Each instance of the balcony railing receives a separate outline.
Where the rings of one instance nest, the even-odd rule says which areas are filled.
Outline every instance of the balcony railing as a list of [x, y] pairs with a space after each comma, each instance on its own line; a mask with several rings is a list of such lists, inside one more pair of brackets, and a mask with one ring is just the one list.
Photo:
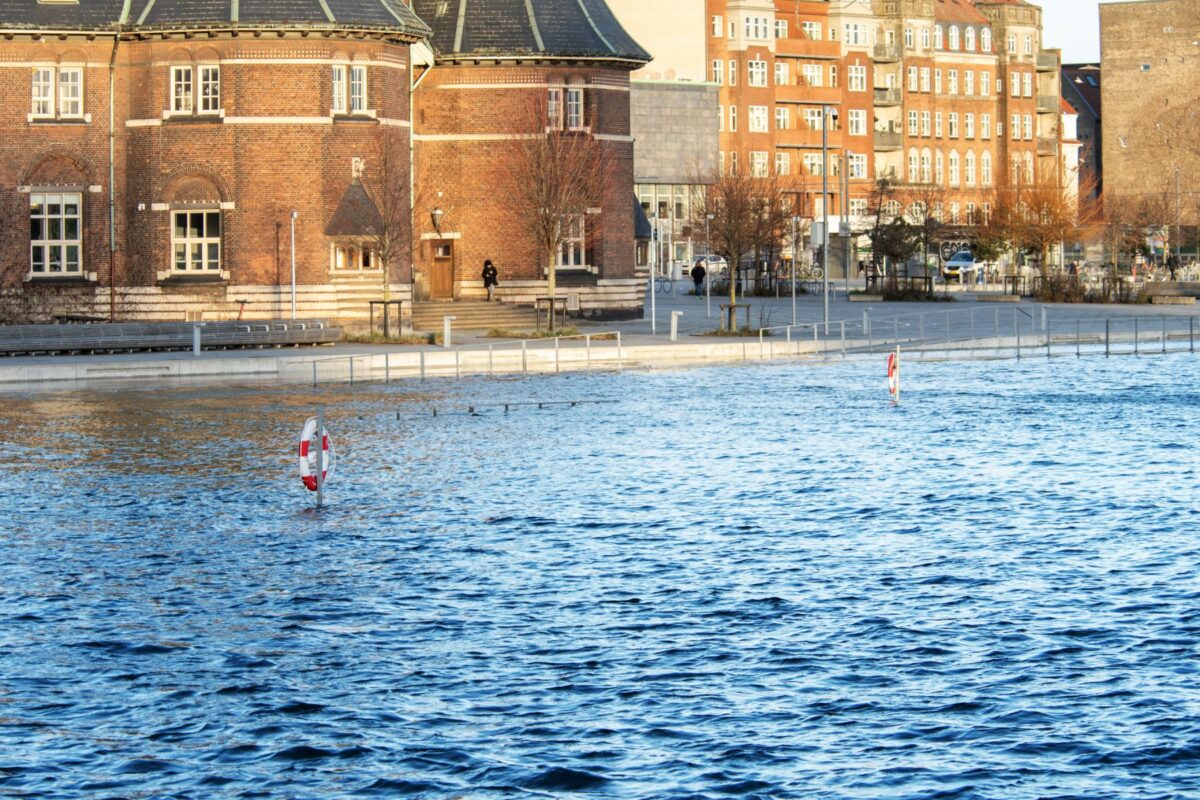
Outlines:
[[896, 151], [903, 149], [903, 133], [896, 131], [884, 131], [876, 130], [874, 133], [874, 142], [876, 150], [887, 151]]
[[877, 106], [897, 106], [902, 104], [902, 93], [900, 88], [896, 87], [889, 87], [885, 88], [874, 88], [874, 104]]
[[1037, 99], [1037, 109], [1039, 113], [1056, 113], [1061, 109], [1060, 97], [1052, 95], [1039, 95]]
[[899, 46], [895, 44], [876, 44], [873, 49], [874, 60], [882, 62], [895, 62], [901, 60], [901, 51]]
[[1038, 71], [1056, 71], [1059, 67], [1058, 55], [1049, 51], [1039, 51], [1036, 61]]

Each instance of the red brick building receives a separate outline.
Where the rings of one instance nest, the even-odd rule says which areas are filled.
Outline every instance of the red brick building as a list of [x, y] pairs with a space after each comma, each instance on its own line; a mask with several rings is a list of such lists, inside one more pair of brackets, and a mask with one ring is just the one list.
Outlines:
[[[414, 253], [432, 255], [419, 241], [430, 215], [413, 200], [427, 197], [424, 173], [413, 168], [413, 50], [427, 51], [431, 28], [400, 0], [248, 0], [216, 4], [193, 0], [99, 0], [83, 3], [0, 0], [0, 132], [0, 283], [6, 296], [40, 300], [39, 316], [70, 313], [96, 317], [181, 319], [191, 311], [225, 319], [243, 309], [247, 317], [289, 316], [294, 295], [300, 316], [328, 316], [351, 322], [365, 318], [368, 299], [412, 300]], [[495, 132], [513, 93], [506, 84], [582, 86], [589, 132], [614, 148], [612, 190], [598, 214], [603, 226], [585, 265], [593, 289], [632, 278], [633, 238], [629, 198], [633, 184], [629, 159], [627, 69], [648, 57], [616, 27], [601, 0], [539, 4], [542, 49], [522, 54], [490, 44], [482, 22], [517, 13], [507, 2], [473, 9], [467, 31], [475, 49], [505, 56], [493, 64], [439, 62], [425, 74], [424, 97], [453, 96], [449, 104], [424, 100], [424, 130], [452, 155], [419, 154], [461, 233], [461, 257], [473, 265], [454, 277], [455, 294], [470, 294], [481, 253], [511, 266], [506, 291], [538, 278], [531, 254], [503, 232], [502, 188], [488, 184], [486, 164], [504, 153], [473, 151], [481, 131]], [[587, 38], [612, 48], [569, 53], [581, 25]], [[424, 3], [429, 18], [442, 27], [445, 3]], [[428, 269], [426, 260], [418, 268], [418, 286]], [[414, 245], [413, 214], [422, 226]]]
[[[485, 294], [480, 274], [485, 258], [498, 266], [501, 299], [525, 303], [544, 293], [548, 269], [555, 268], [558, 288], [584, 316], [615, 317], [640, 315], [645, 282], [635, 278], [634, 221], [630, 208], [633, 189], [633, 140], [629, 132], [629, 73], [651, 59], [623, 30], [602, 0], [527, 5], [513, 0], [472, 0], [447, 6], [437, 0], [415, 0], [414, 9], [432, 26], [433, 64], [428, 72], [420, 75], [414, 92], [416, 172], [419, 188], [414, 206], [416, 293], [419, 300], [481, 299]], [[522, 179], [507, 168], [528, 136], [543, 134], [540, 107], [549, 107], [548, 127], [590, 137], [600, 144], [609, 178], [599, 202], [569, 222], [564, 240], [552, 265], [513, 215], [521, 210], [505, 200], [519, 192], [513, 183]]]

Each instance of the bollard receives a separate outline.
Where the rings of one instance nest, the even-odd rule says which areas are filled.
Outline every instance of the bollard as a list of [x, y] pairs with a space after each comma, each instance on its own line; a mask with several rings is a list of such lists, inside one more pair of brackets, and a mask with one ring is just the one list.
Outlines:
[[452, 346], [451, 342], [452, 326], [452, 322], [457, 318], [454, 316], [443, 316], [443, 347], [448, 348]]
[[527, 360], [527, 341], [522, 339], [521, 344], [522, 375], [526, 377], [528, 373]]
[[678, 333], [678, 318], [684, 314], [680, 311], [671, 311], [670, 330], [670, 341], [677, 341]]
[[560, 371], [560, 337], [555, 337], [554, 341], [555, 355], [555, 371], [557, 375]]
[[621, 332], [617, 330], [617, 345], [618, 367], [618, 372], [623, 373], [623, 356]]
[[312, 380], [312, 384], [315, 388], [317, 385], [317, 363], [315, 359], [312, 363], [312, 371], [313, 375]]
[[493, 345], [489, 343], [488, 347], [489, 363], [489, 377], [494, 376], [494, 354]]
[[420, 380], [423, 382], [426, 378], [425, 355], [425, 351], [419, 351], [419, 362]]
[[862, 324], [864, 335], [870, 337], [870, 328], [869, 307], [862, 312]]
[[589, 333], [588, 335], [585, 335], [586, 361], [586, 367], [589, 372], [591, 368], [591, 337]]
[[350, 356], [349, 361], [349, 382], [352, 387], [354, 384], [354, 358]]
[[455, 352], [455, 375], [456, 379], [461, 379], [460, 356], [460, 351], [456, 349]]
[[390, 371], [389, 354], [385, 352], [385, 384], [390, 383]]
[[201, 326], [197, 324], [193, 326], [193, 353], [195, 357], [199, 357], [201, 354]]

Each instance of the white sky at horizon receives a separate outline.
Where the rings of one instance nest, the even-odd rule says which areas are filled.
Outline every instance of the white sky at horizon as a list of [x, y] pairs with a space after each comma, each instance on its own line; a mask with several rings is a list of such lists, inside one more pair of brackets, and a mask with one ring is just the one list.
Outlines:
[[1099, 37], [1099, 8], [1102, 0], [1031, 0], [1043, 7], [1044, 44], [1045, 48], [1062, 48], [1064, 64], [1098, 60], [1100, 56]]

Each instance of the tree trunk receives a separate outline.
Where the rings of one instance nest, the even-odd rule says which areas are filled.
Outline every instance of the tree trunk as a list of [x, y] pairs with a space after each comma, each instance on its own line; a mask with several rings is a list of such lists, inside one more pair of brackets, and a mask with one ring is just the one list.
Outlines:
[[548, 251], [547, 268], [547, 295], [550, 299], [548, 304], [549, 310], [549, 328], [550, 332], [555, 332], [555, 313], [556, 275], [554, 260], [554, 251], [558, 248], [552, 248]]
[[[731, 261], [728, 267], [730, 300], [729, 313], [729, 328], [730, 332], [736, 332], [736, 304], [737, 300], [736, 289], [736, 282], [739, 264], [736, 264]], [[731, 260], [735, 257], [731, 256]]]

